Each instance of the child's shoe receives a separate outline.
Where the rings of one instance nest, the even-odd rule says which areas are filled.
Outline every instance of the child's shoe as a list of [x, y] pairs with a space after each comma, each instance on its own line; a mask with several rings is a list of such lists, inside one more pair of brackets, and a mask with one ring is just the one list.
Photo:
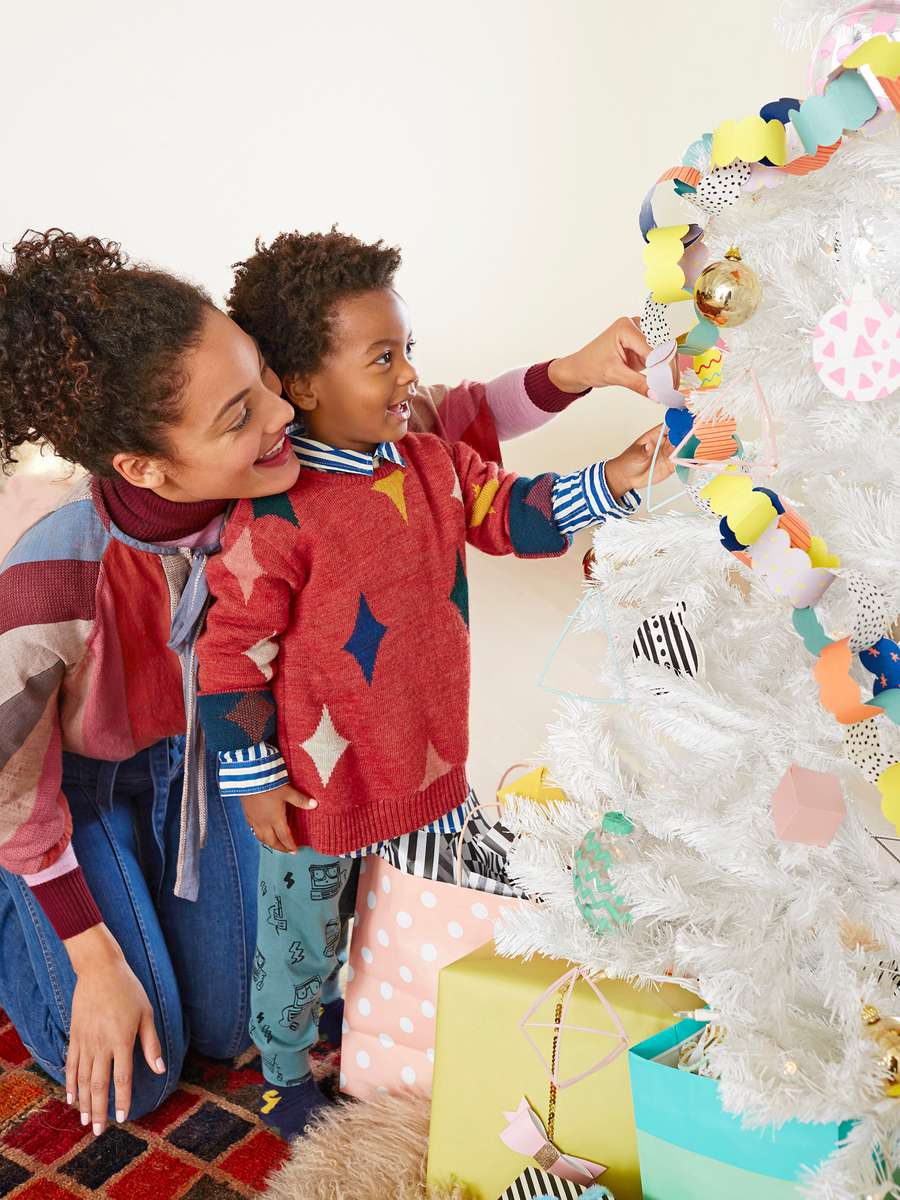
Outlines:
[[341, 1045], [344, 1008], [344, 1001], [341, 997], [335, 1000], [323, 1005], [319, 1024], [319, 1036], [321, 1040], [336, 1048]]
[[333, 1104], [321, 1093], [311, 1074], [298, 1083], [287, 1087], [266, 1083], [262, 1095], [258, 1112], [261, 1120], [288, 1142], [302, 1136], [308, 1123], [321, 1110], [331, 1108]]

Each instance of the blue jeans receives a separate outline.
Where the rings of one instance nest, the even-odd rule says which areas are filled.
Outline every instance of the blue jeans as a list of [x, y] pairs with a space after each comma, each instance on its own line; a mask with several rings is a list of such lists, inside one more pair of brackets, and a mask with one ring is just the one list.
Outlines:
[[[208, 1057], [231, 1058], [248, 1046], [250, 981], [256, 933], [256, 894], [259, 853], [238, 801], [219, 797], [214, 757], [208, 758], [209, 810], [207, 843], [200, 856], [201, 885], [197, 902], [177, 899], [173, 894], [179, 834], [182, 738], [158, 743], [123, 763], [107, 763], [64, 753], [63, 788], [72, 813], [74, 849], [99, 910], [150, 1000], [166, 1066], [165, 1075], [156, 1075], [147, 1067], [138, 1044], [134, 1058], [131, 1118], [153, 1111], [176, 1086], [189, 1042]], [[55, 1079], [64, 1083], [74, 975], [65, 949], [24, 880], [0, 869], [0, 1001], [35, 1060]]]

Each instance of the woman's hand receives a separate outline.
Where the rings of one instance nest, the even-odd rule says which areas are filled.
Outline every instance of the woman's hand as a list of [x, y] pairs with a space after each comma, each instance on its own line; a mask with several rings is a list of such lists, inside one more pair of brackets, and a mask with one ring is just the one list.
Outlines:
[[[654, 453], [663, 427], [659, 425], [643, 434], [619, 455], [605, 462], [606, 483], [617, 501], [629, 491], [644, 486], [648, 481]], [[674, 471], [674, 464], [670, 458], [673, 448], [666, 436], [660, 447], [653, 474], [653, 484], [657, 483], [669, 477]]]
[[287, 804], [309, 810], [317, 807], [317, 801], [301, 794], [288, 784], [270, 791], [241, 798], [245, 816], [257, 840], [275, 850], [286, 853], [294, 853], [297, 848], [287, 823]]
[[78, 1101], [82, 1125], [92, 1122], [94, 1135], [102, 1133], [107, 1123], [111, 1070], [114, 1084], [116, 1119], [124, 1122], [130, 1109], [134, 1044], [137, 1037], [150, 1070], [158, 1074], [166, 1072], [150, 1003], [146, 992], [126, 961], [119, 946], [105, 925], [99, 924], [67, 940], [65, 945], [77, 977], [72, 1001], [71, 1022], [66, 1068], [67, 1103]]
[[650, 348], [636, 321], [622, 316], [607, 329], [577, 352], [551, 362], [548, 373], [551, 381], [562, 391], [578, 393], [590, 388], [618, 385], [626, 387], [644, 396], [648, 394], [646, 378], [642, 373]]

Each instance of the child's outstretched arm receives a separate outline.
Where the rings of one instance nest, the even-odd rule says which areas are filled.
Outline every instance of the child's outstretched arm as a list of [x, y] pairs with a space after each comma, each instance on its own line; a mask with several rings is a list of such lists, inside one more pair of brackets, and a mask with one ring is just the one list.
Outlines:
[[[488, 554], [512, 554], [522, 558], [559, 556], [567, 550], [573, 534], [582, 528], [632, 514], [641, 502], [636, 489], [646, 484], [660, 431], [659, 426], [640, 437], [616, 457], [562, 477], [551, 473], [529, 478], [514, 475], [491, 463], [485, 463], [468, 447], [457, 443], [451, 450], [460, 484], [467, 525], [467, 541]], [[673, 472], [664, 444], [654, 470], [654, 482], [659, 482]]]
[[285, 763], [277, 745], [277, 715], [271, 685], [278, 667], [278, 639], [288, 623], [293, 595], [302, 587], [291, 550], [296, 520], [286, 496], [241, 502], [226, 525], [221, 553], [211, 558], [208, 568], [209, 586], [214, 599], [198, 649], [200, 680], [199, 712], [208, 747], [218, 755], [220, 792], [239, 796], [249, 824], [259, 840], [274, 849], [289, 852], [297, 849], [286, 819], [286, 804], [310, 808], [317, 803], [291, 788]]

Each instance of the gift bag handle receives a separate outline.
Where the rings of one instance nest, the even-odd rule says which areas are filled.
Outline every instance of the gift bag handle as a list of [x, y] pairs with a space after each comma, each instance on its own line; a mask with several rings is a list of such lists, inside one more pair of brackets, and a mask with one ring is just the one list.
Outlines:
[[513, 764], [505, 770], [498, 783], [495, 792], [499, 792], [505, 785], [511, 773], [519, 768], [523, 768], [527, 770], [535, 768], [537, 764], [525, 762], [519, 762]]

